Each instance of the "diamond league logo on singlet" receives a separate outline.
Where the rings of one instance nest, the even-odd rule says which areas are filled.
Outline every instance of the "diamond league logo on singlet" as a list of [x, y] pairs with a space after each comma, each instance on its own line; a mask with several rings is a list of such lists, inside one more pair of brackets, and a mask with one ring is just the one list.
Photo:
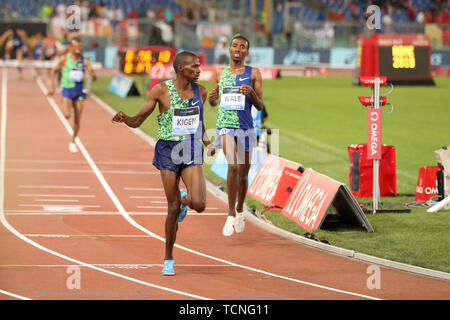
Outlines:
[[194, 107], [182, 108], [173, 108], [172, 130], [172, 134], [177, 136], [184, 135], [195, 134], [199, 125], [200, 119], [200, 111], [198, 106]]

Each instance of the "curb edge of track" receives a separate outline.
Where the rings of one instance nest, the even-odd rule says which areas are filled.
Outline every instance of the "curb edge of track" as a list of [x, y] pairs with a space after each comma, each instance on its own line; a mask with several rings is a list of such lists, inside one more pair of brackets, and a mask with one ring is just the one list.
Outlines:
[[[444, 280], [450, 280], [450, 273], [420, 267], [393, 261], [365, 254], [352, 250], [342, 248], [312, 240], [279, 228], [260, 219], [253, 214], [246, 208], [244, 211], [245, 217], [255, 225], [280, 236], [311, 247], [345, 257], [350, 258], [364, 262], [399, 270], [427, 276]], [[216, 187], [213, 183], [208, 180], [206, 180], [207, 189], [218, 198], [226, 203], [227, 203], [227, 195]], [[156, 144], [156, 140], [152, 137], [145, 133], [142, 129], [138, 128], [138, 129], [131, 130], [154, 148]], [[110, 106], [94, 94], [90, 92], [90, 97], [112, 115], [115, 115], [116, 111]]]

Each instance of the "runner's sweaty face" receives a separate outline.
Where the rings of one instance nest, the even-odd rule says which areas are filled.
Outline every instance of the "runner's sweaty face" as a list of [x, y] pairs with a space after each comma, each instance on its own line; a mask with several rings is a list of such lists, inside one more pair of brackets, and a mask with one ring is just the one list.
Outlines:
[[245, 39], [239, 38], [235, 38], [232, 42], [229, 49], [230, 56], [233, 61], [238, 62], [244, 61], [245, 57], [249, 54], [248, 49], [248, 43]]
[[82, 54], [83, 50], [81, 42], [75, 40], [71, 42], [71, 49], [73, 54], [78, 56]]
[[188, 57], [186, 63], [183, 67], [183, 76], [188, 80], [191, 82], [195, 82], [198, 81], [200, 74], [200, 63], [198, 58], [196, 57]]

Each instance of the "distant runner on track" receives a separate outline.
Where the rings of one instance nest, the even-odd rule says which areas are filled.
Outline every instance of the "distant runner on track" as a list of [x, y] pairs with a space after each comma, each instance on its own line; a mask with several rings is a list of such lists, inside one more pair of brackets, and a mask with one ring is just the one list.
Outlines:
[[[174, 59], [173, 64], [176, 74], [175, 79], [166, 81], [155, 86], [149, 93], [147, 102], [135, 116], [130, 117], [120, 111], [113, 117], [112, 122], [123, 122], [130, 127], [135, 128], [139, 127], [154, 110], [157, 103], [160, 113], [157, 117], [158, 123], [158, 141], [155, 148], [153, 164], [160, 172], [163, 185], [168, 205], [168, 212], [165, 224], [165, 235], [166, 239], [164, 267], [162, 271], [163, 275], [175, 275], [173, 251], [179, 222], [183, 221], [186, 215], [188, 207], [200, 213], [206, 208], [206, 185], [203, 170], [203, 143], [210, 153], [214, 153], [203, 122], [203, 105], [207, 95], [205, 87], [197, 84], [200, 74], [200, 65], [199, 58], [193, 53], [185, 51], [178, 54]], [[187, 189], [179, 190], [180, 176]]]
[[62, 71], [61, 87], [63, 88], [62, 94], [63, 98], [63, 111], [66, 119], [69, 119], [73, 111], [74, 116], [73, 133], [72, 140], [69, 145], [69, 150], [72, 152], [78, 152], [78, 148], [75, 143], [80, 127], [80, 120], [84, 105], [84, 101], [87, 97], [87, 93], [84, 87], [84, 77], [87, 69], [93, 81], [96, 81], [96, 76], [91, 64], [90, 60], [82, 56], [83, 50], [80, 38], [73, 38], [71, 41], [70, 52], [63, 56], [61, 58], [51, 72], [50, 81], [50, 88], [48, 94], [51, 97], [55, 91], [55, 76], [61, 69]]

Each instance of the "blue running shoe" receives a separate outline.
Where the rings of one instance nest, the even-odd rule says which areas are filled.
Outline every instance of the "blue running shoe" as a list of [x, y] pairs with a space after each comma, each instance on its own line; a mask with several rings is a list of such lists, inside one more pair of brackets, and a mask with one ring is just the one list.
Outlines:
[[166, 276], [170, 276], [175, 275], [174, 266], [174, 260], [164, 260], [164, 266], [162, 272], [162, 274]]
[[[187, 213], [187, 206], [181, 203], [180, 206], [180, 213], [178, 218], [178, 222], [182, 222], [184, 219]], [[180, 192], [180, 197], [181, 199], [187, 196], [187, 190], [185, 189], [181, 189]]]

